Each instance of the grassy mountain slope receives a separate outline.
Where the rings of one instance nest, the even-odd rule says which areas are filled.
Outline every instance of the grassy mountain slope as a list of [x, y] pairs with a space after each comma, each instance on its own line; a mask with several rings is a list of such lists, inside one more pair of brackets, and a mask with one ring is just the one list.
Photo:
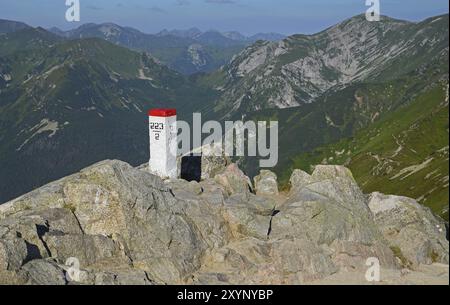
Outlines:
[[[389, 113], [411, 102], [419, 94], [440, 81], [448, 72], [448, 68], [442, 67], [442, 71], [435, 74], [438, 68], [432, 64], [424, 74], [413, 72], [399, 79], [382, 83], [359, 83], [340, 90], [331, 90], [313, 103], [303, 105], [299, 107], [284, 109], [268, 109], [246, 114], [246, 120], [275, 120], [279, 122], [279, 162], [275, 170], [279, 174], [282, 182], [287, 182], [292, 168], [292, 158], [296, 155], [313, 151], [318, 147], [337, 142], [341, 139], [353, 136], [356, 132], [373, 124]], [[249, 158], [245, 166], [252, 174], [256, 174], [259, 166]], [[232, 119], [236, 120], [242, 118], [236, 115]]]
[[334, 144], [318, 148], [310, 152], [299, 155], [293, 159], [291, 168], [303, 168], [309, 170], [311, 165], [323, 163], [344, 164], [350, 168], [358, 181], [366, 192], [378, 191], [402, 195], [418, 199], [418, 201], [432, 208], [434, 212], [448, 219], [449, 186], [448, 182], [449, 172], [449, 119], [448, 96], [448, 80], [433, 87], [418, 95], [412, 102], [386, 114], [383, 118], [366, 128], [360, 130], [352, 137], [344, 139]]
[[44, 48], [52, 45], [58, 42], [62, 41], [62, 38], [50, 33], [45, 30], [41, 28], [36, 28], [26, 27], [26, 28], [11, 32], [7, 34], [0, 35], [0, 57], [10, 55], [18, 51], [31, 50], [31, 49]]

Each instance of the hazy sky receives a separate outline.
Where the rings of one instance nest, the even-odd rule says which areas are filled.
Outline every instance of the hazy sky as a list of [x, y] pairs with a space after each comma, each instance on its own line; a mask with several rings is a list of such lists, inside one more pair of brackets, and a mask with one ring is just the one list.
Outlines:
[[[246, 34], [253, 34], [259, 32], [279, 32], [285, 34], [317, 32], [344, 19], [366, 11], [365, 0], [80, 0], [81, 6], [81, 21], [76, 23], [68, 23], [65, 19], [65, 0], [0, 0], [0, 19], [9, 19], [23, 21], [31, 25], [47, 27], [56, 26], [65, 29], [76, 27], [84, 23], [93, 22], [97, 23], [108, 22], [113, 22], [121, 25], [134, 27], [149, 33], [158, 32], [163, 29], [198, 27], [202, 30], [215, 29], [223, 31], [236, 30]], [[380, 0], [382, 14], [402, 19], [413, 20], [420, 20], [430, 16], [448, 13], [448, 0]]]

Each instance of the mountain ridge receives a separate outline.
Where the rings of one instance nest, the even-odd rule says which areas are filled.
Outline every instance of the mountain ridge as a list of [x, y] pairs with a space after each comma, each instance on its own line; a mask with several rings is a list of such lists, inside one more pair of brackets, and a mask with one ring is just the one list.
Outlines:
[[198, 33], [197, 37], [174, 32], [167, 32], [167, 34], [147, 34], [133, 28], [127, 27], [123, 27], [113, 23], [105, 23], [99, 24], [89, 23], [68, 31], [62, 31], [58, 29], [53, 29], [54, 33], [69, 39], [93, 37], [101, 38], [111, 42], [134, 50], [147, 51], [171, 68], [187, 75], [199, 72], [207, 72], [215, 69], [228, 61], [230, 57], [243, 48], [246, 43], [241, 41], [236, 41], [228, 38], [217, 32]]
[[15, 21], [3, 19], [0, 19], [0, 35], [10, 33], [19, 30], [27, 28], [31, 27], [22, 22]]
[[[242, 112], [267, 108], [285, 108], [298, 106], [310, 102], [333, 87], [344, 86], [356, 81], [380, 77], [383, 68], [392, 71], [384, 72], [383, 77], [401, 73], [411, 64], [418, 65], [414, 62], [401, 62], [401, 58], [409, 49], [414, 53], [416, 43], [421, 39], [426, 39], [425, 29], [433, 24], [429, 30], [439, 34], [438, 40], [442, 43], [434, 48], [441, 51], [449, 41], [445, 31], [440, 31], [440, 27], [448, 25], [448, 13], [417, 23], [404, 22], [385, 17], [379, 22], [365, 22], [362, 16], [356, 16], [316, 34], [310, 35], [293, 35], [278, 43], [259, 42], [249, 47], [234, 57], [230, 63], [205, 79], [204, 82], [224, 92], [222, 101], [215, 105], [220, 117], [236, 111]], [[389, 66], [396, 60], [405, 66], [396, 71]], [[394, 36], [400, 34], [401, 42]], [[424, 55], [422, 62], [429, 59]]]
[[[123, 27], [113, 23], [104, 23], [98, 24], [92, 23], [88, 23], [67, 31], [63, 31], [57, 28], [48, 29], [53, 33], [69, 39], [88, 37], [97, 37], [134, 49], [148, 51], [172, 68], [185, 74], [191, 74], [197, 72], [208, 72], [217, 68], [226, 63], [235, 53], [239, 51], [245, 46], [261, 39], [276, 40], [284, 38], [282, 34], [271, 33], [267, 34], [261, 33], [248, 37], [246, 37], [237, 32], [221, 32], [213, 30], [209, 30], [203, 32], [196, 28], [192, 28], [187, 30], [164, 30], [155, 34], [147, 34], [130, 27]], [[163, 53], [173, 53], [175, 49], [175, 54], [168, 56]], [[222, 55], [217, 53], [222, 53], [226, 56], [222, 59]]]

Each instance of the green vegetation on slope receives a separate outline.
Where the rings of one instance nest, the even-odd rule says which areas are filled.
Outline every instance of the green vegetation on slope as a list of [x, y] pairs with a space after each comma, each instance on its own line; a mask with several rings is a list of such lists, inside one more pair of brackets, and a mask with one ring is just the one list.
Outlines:
[[[448, 96], [448, 81], [427, 90], [415, 98], [412, 102], [386, 114], [383, 118], [366, 128], [359, 131], [352, 137], [344, 139], [334, 144], [318, 148], [310, 152], [302, 154], [294, 158], [291, 168], [300, 168], [310, 171], [311, 165], [321, 163], [344, 164], [352, 170], [356, 179], [367, 193], [378, 191], [415, 198], [432, 209], [436, 213], [448, 220], [449, 182], [449, 119]], [[286, 175], [282, 179], [286, 183]]]

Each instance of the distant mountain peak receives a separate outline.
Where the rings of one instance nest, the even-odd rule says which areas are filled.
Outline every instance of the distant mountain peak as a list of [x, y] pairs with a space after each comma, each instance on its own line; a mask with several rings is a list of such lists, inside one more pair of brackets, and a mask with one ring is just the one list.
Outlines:
[[32, 28], [26, 24], [22, 22], [12, 21], [10, 20], [0, 19], [0, 34], [4, 34], [13, 32], [28, 28]]
[[384, 28], [387, 26], [394, 28], [410, 24], [413, 24], [413, 22], [398, 19], [383, 15], [380, 16], [380, 21], [376, 22], [368, 21], [365, 14], [360, 14], [353, 17], [347, 19], [330, 28], [339, 28], [343, 29], [344, 28], [355, 29], [361, 26], [364, 26], [366, 29], [380, 27]]
[[165, 29], [156, 34], [158, 36], [167, 36], [171, 35], [176, 37], [189, 38], [197, 40], [201, 37], [213, 36], [220, 37], [243, 43], [252, 43], [258, 40], [278, 41], [283, 39], [287, 36], [277, 33], [258, 33], [254, 35], [250, 36], [246, 36], [238, 31], [225, 31], [223, 32], [216, 29], [211, 29], [204, 31], [202, 31], [195, 27], [185, 30], [177, 30], [179, 29], [171, 30]]
[[[428, 61], [437, 60], [448, 51], [448, 27], [443, 26], [439, 21], [446, 23], [445, 15], [425, 22], [415, 23], [382, 16], [381, 22], [370, 22], [365, 19], [365, 15], [359, 15], [343, 21], [319, 33], [310, 35], [293, 35], [279, 42], [253, 44], [234, 57], [232, 61], [222, 69], [223, 76], [214, 78], [222, 80], [216, 87], [224, 90], [220, 103], [224, 110], [223, 115], [228, 117], [233, 111], [242, 112], [259, 110], [269, 108], [288, 108], [313, 102], [320, 96], [333, 88], [345, 87], [357, 82], [376, 79], [382, 76], [396, 77], [402, 73], [409, 73]], [[404, 58], [414, 58], [413, 62]]]

